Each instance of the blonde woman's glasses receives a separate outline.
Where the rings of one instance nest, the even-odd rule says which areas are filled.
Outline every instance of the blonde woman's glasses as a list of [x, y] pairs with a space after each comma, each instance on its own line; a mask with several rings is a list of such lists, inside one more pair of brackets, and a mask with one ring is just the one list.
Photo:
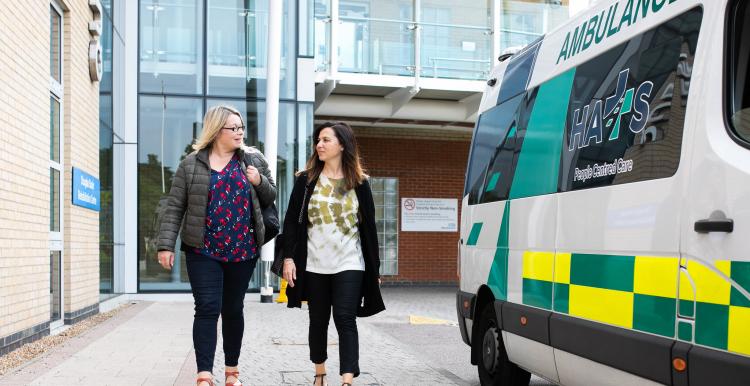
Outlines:
[[245, 126], [239, 126], [235, 127], [224, 127], [221, 129], [230, 130], [236, 133], [236, 132], [241, 131], [245, 132]]

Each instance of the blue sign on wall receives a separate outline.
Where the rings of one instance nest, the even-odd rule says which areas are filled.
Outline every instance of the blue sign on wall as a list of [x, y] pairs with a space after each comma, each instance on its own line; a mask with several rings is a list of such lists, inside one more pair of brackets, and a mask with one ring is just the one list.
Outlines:
[[72, 192], [73, 204], [79, 206], [98, 211], [100, 210], [100, 180], [79, 169], [74, 167], [73, 170], [73, 187]]

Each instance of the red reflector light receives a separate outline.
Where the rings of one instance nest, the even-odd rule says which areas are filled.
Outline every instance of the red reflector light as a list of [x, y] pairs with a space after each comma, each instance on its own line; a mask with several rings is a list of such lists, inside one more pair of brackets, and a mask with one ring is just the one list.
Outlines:
[[674, 358], [672, 362], [673, 366], [673, 367], [676, 371], [681, 372], [685, 371], [687, 367], [687, 364], [685, 360], [681, 358]]

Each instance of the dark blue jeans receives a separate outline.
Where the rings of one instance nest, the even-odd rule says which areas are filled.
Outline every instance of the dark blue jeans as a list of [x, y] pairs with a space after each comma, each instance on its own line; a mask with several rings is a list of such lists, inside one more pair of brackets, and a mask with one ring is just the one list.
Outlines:
[[193, 329], [193, 340], [198, 372], [205, 371], [212, 372], [217, 342], [217, 325], [219, 314], [222, 318], [222, 332], [226, 366], [237, 366], [241, 347], [244, 329], [243, 300], [258, 259], [241, 262], [220, 262], [192, 252], [186, 252], [187, 270], [195, 303], [195, 311]]
[[334, 322], [339, 336], [339, 346], [340, 374], [353, 373], [356, 378], [360, 372], [358, 361], [359, 357], [358, 334], [356, 319], [357, 310], [361, 299], [361, 293], [364, 271], [349, 270], [334, 274], [318, 274], [306, 271], [306, 281], [310, 322], [309, 333], [310, 358], [313, 363], [319, 364], [327, 361], [327, 332], [332, 309]]

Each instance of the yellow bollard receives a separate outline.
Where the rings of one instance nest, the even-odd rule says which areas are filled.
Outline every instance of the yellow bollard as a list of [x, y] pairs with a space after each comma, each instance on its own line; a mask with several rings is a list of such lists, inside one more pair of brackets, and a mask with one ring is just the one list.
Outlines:
[[276, 300], [277, 303], [284, 303], [288, 302], [288, 300], [286, 294], [287, 282], [285, 279], [281, 279], [281, 281], [279, 295]]

